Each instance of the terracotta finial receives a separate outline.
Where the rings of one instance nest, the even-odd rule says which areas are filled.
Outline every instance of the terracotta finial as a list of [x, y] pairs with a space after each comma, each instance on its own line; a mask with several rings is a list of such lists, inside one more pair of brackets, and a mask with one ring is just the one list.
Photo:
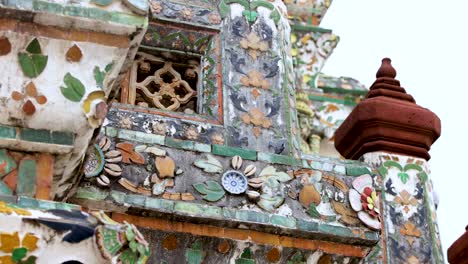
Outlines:
[[395, 79], [396, 75], [396, 71], [391, 64], [391, 59], [387, 58], [384, 58], [380, 67], [376, 74], [377, 79], [371, 87], [369, 92], [366, 96], [366, 98], [370, 98], [374, 97], [381, 96], [391, 97], [396, 99], [403, 100], [411, 102], [415, 102], [414, 98], [410, 95], [406, 93], [405, 89], [400, 86], [400, 82]]
[[335, 146], [342, 156], [348, 159], [359, 159], [363, 154], [379, 151], [383, 151], [421, 158], [430, 159], [429, 151], [432, 144], [440, 136], [441, 130], [440, 119], [431, 111], [416, 104], [414, 98], [401, 87], [399, 81], [395, 79], [396, 71], [391, 65], [391, 59], [386, 58], [382, 60], [382, 65], [377, 73], [377, 79], [371, 87], [365, 99], [358, 104], [347, 118], [335, 132]]
[[391, 78], [395, 78], [397, 73], [396, 72], [396, 71], [391, 64], [391, 59], [389, 58], [385, 58], [381, 60], [383, 61], [382, 62], [381, 66], [377, 72], [376, 75], [377, 78], [386, 77]]

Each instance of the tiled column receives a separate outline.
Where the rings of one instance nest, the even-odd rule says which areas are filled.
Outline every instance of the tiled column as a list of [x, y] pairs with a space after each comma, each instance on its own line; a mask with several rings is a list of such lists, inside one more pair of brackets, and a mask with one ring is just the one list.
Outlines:
[[332, 132], [325, 131], [319, 126], [326, 122], [326, 127], [333, 126], [334, 120], [321, 120], [320, 111], [322, 102], [316, 102], [312, 100], [313, 93], [324, 94], [323, 90], [319, 89], [318, 84], [318, 78], [325, 63], [339, 42], [339, 37], [333, 34], [331, 30], [319, 27], [321, 21], [326, 12], [331, 4], [331, 1], [319, 0], [304, 1], [300, 0], [286, 0], [285, 3], [288, 10], [292, 32], [291, 36], [292, 52], [298, 102], [296, 107], [299, 114], [299, 123], [301, 134], [301, 149], [303, 154], [318, 154], [320, 151], [320, 141], [316, 139], [318, 136], [327, 140], [333, 137], [334, 129], [327, 129]]
[[223, 60], [223, 85], [225, 89], [225, 113], [224, 122], [230, 135], [227, 144], [231, 146], [239, 146], [263, 152], [299, 156], [297, 113], [295, 109], [295, 99], [294, 76], [291, 53], [290, 28], [287, 18], [286, 9], [282, 1], [231, 1], [223, 0], [220, 4], [221, 13], [224, 17], [223, 24], [222, 36], [225, 53]]
[[370, 89], [365, 100], [359, 104], [336, 132], [335, 146], [344, 157], [352, 159], [360, 158], [372, 167], [376, 175], [358, 180], [368, 181], [379, 194], [376, 198], [367, 192], [371, 190], [358, 190], [363, 182], [356, 181], [352, 184], [360, 193], [354, 201], [349, 197], [353, 209], [360, 209], [364, 211], [374, 210], [376, 217], [370, 218], [358, 213], [361, 220], [374, 228], [383, 230], [381, 243], [383, 256], [382, 263], [443, 263], [443, 258], [437, 224], [435, 207], [432, 192], [433, 188], [429, 177], [430, 171], [427, 161], [430, 157], [428, 152], [432, 144], [440, 135], [441, 128], [439, 118], [429, 110], [416, 104], [412, 96], [408, 94], [400, 85], [399, 81], [395, 80], [396, 70], [391, 66], [390, 59], [383, 59], [381, 67], [377, 73], [377, 79]]

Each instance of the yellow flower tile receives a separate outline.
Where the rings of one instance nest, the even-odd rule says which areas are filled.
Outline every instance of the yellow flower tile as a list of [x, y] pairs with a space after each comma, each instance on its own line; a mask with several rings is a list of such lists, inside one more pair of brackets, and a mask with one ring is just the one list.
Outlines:
[[11, 256], [0, 256], [0, 263], [3, 264], [16, 264], [13, 261]]
[[33, 251], [37, 249], [37, 243], [39, 239], [34, 235], [30, 233], [27, 233], [24, 237], [22, 241], [22, 247], [24, 247], [28, 249], [28, 253], [29, 252]]
[[16, 232], [13, 234], [0, 233], [0, 251], [2, 251], [6, 253], [12, 253], [14, 249], [20, 246], [20, 242], [18, 234], [18, 232]]
[[297, 36], [295, 34], [291, 34], [291, 42], [294, 43], [297, 41]]

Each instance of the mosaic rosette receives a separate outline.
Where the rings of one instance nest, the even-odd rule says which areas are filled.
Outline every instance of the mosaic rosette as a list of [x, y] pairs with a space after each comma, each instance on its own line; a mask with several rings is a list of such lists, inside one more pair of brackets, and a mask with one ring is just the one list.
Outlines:
[[234, 194], [238, 194], [243, 193], [247, 190], [247, 178], [241, 173], [237, 171], [231, 170], [229, 170], [224, 173], [222, 177], [222, 185], [224, 189], [230, 193]]

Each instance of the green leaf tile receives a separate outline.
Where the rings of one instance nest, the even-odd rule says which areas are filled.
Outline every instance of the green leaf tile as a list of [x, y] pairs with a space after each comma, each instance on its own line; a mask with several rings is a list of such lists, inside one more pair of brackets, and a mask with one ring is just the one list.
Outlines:
[[44, 55], [38, 54], [31, 54], [20, 52], [18, 55], [19, 62], [24, 75], [30, 78], [34, 78], [41, 74], [45, 68], [47, 64], [48, 58], [49, 57]]
[[85, 87], [84, 86], [79, 79], [76, 78], [69, 73], [67, 73], [64, 77], [63, 82], [64, 80], [65, 86], [60, 87], [62, 93], [64, 97], [73, 102], [80, 102], [84, 95], [86, 91]]

